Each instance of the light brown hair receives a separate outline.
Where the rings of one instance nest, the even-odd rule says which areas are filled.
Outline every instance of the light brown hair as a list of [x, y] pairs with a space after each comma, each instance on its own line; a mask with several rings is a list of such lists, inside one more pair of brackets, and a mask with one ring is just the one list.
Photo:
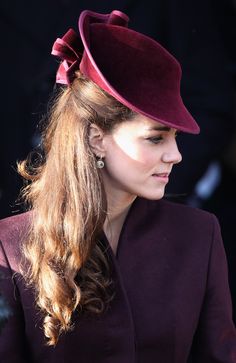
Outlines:
[[91, 124], [96, 124], [105, 132], [111, 132], [118, 123], [132, 118], [133, 112], [120, 103], [78, 72], [72, 85], [59, 91], [51, 107], [48, 124], [43, 133], [42, 138], [43, 158], [37, 158], [36, 163], [32, 164], [28, 159], [18, 164], [18, 169], [21, 175], [30, 182], [23, 191], [23, 196], [32, 210], [32, 221], [28, 236], [23, 245], [24, 262], [22, 266], [23, 275], [27, 282], [34, 287], [36, 295], [36, 303], [43, 315], [44, 332], [49, 345], [55, 345], [61, 333], [73, 328], [72, 315], [75, 310], [97, 313], [102, 312], [113, 295], [111, 278], [108, 260], [99, 239], [107, 213], [106, 198], [99, 170], [96, 166], [96, 157], [91, 150], [89, 143], [89, 129]]

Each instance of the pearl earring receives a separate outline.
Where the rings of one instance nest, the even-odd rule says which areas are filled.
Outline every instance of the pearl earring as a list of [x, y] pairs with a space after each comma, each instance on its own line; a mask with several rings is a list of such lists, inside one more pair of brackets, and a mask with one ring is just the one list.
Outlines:
[[99, 159], [99, 160], [96, 161], [96, 165], [98, 169], [102, 169], [103, 168], [105, 164], [104, 161], [103, 162], [101, 155]]

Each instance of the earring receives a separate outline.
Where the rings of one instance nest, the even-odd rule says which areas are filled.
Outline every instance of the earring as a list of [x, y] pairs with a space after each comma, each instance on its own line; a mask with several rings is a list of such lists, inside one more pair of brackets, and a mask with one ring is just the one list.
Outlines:
[[102, 169], [103, 168], [105, 164], [104, 161], [103, 162], [101, 155], [99, 159], [99, 160], [96, 161], [96, 165], [98, 169]]

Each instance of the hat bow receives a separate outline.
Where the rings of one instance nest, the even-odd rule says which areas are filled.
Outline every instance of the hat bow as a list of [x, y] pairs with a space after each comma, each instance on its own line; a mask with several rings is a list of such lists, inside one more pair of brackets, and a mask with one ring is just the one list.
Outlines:
[[[69, 29], [65, 35], [61, 38], [57, 38], [53, 45], [51, 54], [59, 57], [62, 61], [58, 69], [56, 76], [56, 82], [61, 84], [70, 85], [75, 77], [75, 71], [79, 69], [79, 65], [81, 61], [83, 54], [84, 48], [83, 43], [81, 39], [73, 29]], [[127, 27], [129, 18], [123, 13], [119, 11], [115, 10], [111, 14], [103, 16], [101, 20], [99, 18], [100, 22]], [[97, 18], [94, 22], [98, 22]], [[90, 13], [93, 14], [93, 12]], [[90, 22], [93, 23], [93, 21]]]
[[81, 60], [83, 51], [83, 46], [82, 42], [80, 38], [73, 29], [69, 29], [65, 35], [61, 38], [57, 38], [53, 45], [52, 54], [58, 57], [62, 60], [61, 64], [59, 66], [56, 77], [56, 82], [58, 83], [70, 85], [75, 77], [75, 70], [79, 69], [79, 64]]

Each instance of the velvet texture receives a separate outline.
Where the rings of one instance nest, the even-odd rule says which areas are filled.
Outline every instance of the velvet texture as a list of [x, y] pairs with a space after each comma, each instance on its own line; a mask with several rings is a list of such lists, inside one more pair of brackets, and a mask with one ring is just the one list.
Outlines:
[[180, 65], [174, 57], [156, 41], [142, 34], [127, 28], [129, 19], [124, 13], [115, 10], [110, 14], [99, 14], [87, 10], [82, 12], [79, 18], [79, 30], [83, 47], [81, 45], [79, 36], [75, 42], [76, 34], [71, 28], [62, 39], [57, 39], [53, 47], [52, 54], [60, 57], [63, 61], [58, 70], [57, 77], [57, 83], [70, 84], [73, 79], [75, 70], [80, 69], [82, 73], [119, 101], [136, 112], [169, 126], [185, 132], [198, 133], [199, 127], [184, 105], [180, 93], [181, 69]]
[[20, 242], [28, 228], [29, 213], [6, 219], [0, 222], [0, 273], [5, 276], [0, 281], [0, 289], [13, 313], [3, 330], [0, 339], [0, 361], [10, 363], [157, 363], [165, 363], [236, 363], [236, 333], [231, 317], [231, 304], [227, 276], [227, 265], [218, 224], [216, 218], [211, 214], [184, 206], [163, 201], [148, 201], [137, 197], [128, 213], [121, 232], [115, 257], [104, 234], [101, 238], [104, 247], [104, 251], [111, 265], [116, 294], [106, 312], [99, 316], [74, 315], [75, 330], [62, 336], [56, 348], [46, 347], [41, 326], [42, 321], [39, 313], [35, 308], [33, 289], [27, 289], [19, 272]]

